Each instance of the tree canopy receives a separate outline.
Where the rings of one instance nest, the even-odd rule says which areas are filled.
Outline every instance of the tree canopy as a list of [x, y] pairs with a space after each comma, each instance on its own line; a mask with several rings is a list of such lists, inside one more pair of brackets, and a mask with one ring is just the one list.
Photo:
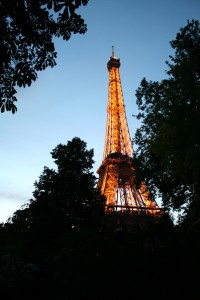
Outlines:
[[[51, 154], [56, 166], [55, 170], [44, 166], [43, 172], [35, 184], [34, 197], [26, 206], [15, 212], [12, 218], [4, 224], [0, 224], [0, 287], [2, 300], [75, 299], [103, 299], [106, 295], [111, 299], [125, 299], [130, 297], [130, 292], [141, 299], [169, 299], [172, 294], [177, 298], [194, 298], [198, 293], [198, 273], [200, 266], [199, 254], [200, 248], [199, 231], [193, 231], [193, 235], [187, 233], [183, 225], [173, 225], [167, 214], [163, 214], [159, 220], [150, 220], [146, 223], [136, 221], [134, 214], [131, 224], [125, 222], [126, 214], [121, 215], [116, 214], [114, 218], [103, 218], [99, 226], [95, 227], [96, 216], [94, 213], [98, 196], [95, 191], [96, 179], [91, 170], [93, 163], [93, 149], [88, 150], [86, 143], [79, 138], [75, 137], [65, 145], [60, 144], [52, 150]], [[199, 169], [199, 130], [198, 126], [199, 112], [199, 22], [192, 21], [180, 32], [171, 44], [175, 50], [175, 57], [171, 57], [172, 63], [169, 64], [168, 79], [158, 82], [143, 80], [136, 93], [139, 110], [138, 118], [142, 118], [142, 124], [135, 137], [138, 147], [134, 159], [138, 181], [142, 178], [164, 196], [163, 201], [166, 206], [179, 207], [186, 204], [191, 220], [198, 221], [199, 211], [198, 207]], [[86, 226], [93, 215], [92, 226]], [[124, 226], [118, 227], [118, 221], [122, 224], [124, 219]], [[115, 225], [110, 227], [110, 222]]]
[[4, 0], [0, 2], [0, 47], [1, 51], [0, 62], [0, 109], [2, 113], [6, 111], [16, 112], [17, 108], [15, 104], [17, 100], [16, 95], [16, 86], [22, 87], [30, 86], [32, 82], [37, 79], [37, 72], [44, 70], [48, 67], [55, 67], [57, 53], [53, 41], [53, 37], [61, 37], [66, 41], [70, 39], [72, 33], [85, 34], [87, 27], [80, 15], [75, 12], [82, 5], [87, 5], [89, 0], [71, 0], [67, 1], [61, 0]]
[[11, 222], [18, 232], [36, 232], [38, 237], [44, 238], [60, 236], [65, 231], [73, 228], [78, 229], [87, 225], [93, 215], [95, 210], [97, 197], [96, 188], [96, 178], [91, 170], [94, 162], [93, 159], [93, 149], [87, 150], [87, 144], [79, 138], [75, 137], [65, 145], [60, 143], [56, 148], [52, 150], [51, 154], [57, 167], [56, 171], [45, 166], [42, 174], [40, 175], [39, 180], [34, 183], [35, 189], [33, 193], [34, 199], [30, 199], [30, 203], [15, 212], [11, 220]]
[[136, 132], [134, 141], [137, 146], [137, 150], [134, 157], [134, 163], [136, 167], [137, 179], [144, 178], [153, 191], [158, 193], [162, 198], [164, 206], [176, 210], [184, 209], [186, 215], [192, 217], [194, 222], [200, 219], [200, 203], [199, 199], [200, 187], [200, 128], [199, 124], [200, 118], [200, 23], [196, 20], [187, 21], [187, 25], [183, 28], [181, 28], [175, 39], [169, 43], [175, 52], [174, 56], [170, 56], [170, 62], [167, 61], [168, 71], [166, 72], [169, 77], [160, 82], [148, 81], [144, 78], [141, 82], [140, 86], [136, 91], [137, 103], [139, 111], [137, 118], [141, 120], [141, 126]]

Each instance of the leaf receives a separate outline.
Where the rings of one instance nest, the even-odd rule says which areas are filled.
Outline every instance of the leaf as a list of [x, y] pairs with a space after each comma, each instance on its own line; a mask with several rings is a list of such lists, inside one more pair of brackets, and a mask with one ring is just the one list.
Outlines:
[[68, 20], [69, 18], [69, 14], [68, 9], [66, 6], [62, 15], [62, 17], [63, 19]]
[[75, 10], [75, 7], [72, 3], [69, 7], [70, 14], [73, 15]]
[[75, 7], [78, 8], [81, 4], [81, 0], [75, 0]]
[[57, 12], [61, 10], [63, 8], [64, 4], [56, 4], [55, 2], [54, 7], [54, 11]]
[[52, 0], [50, 0], [48, 4], [47, 3], [47, 7], [50, 11], [52, 8]]
[[13, 115], [17, 110], [17, 107], [13, 104], [12, 107], [12, 111]]
[[1, 112], [2, 114], [5, 110], [5, 106], [3, 104], [1, 107]]

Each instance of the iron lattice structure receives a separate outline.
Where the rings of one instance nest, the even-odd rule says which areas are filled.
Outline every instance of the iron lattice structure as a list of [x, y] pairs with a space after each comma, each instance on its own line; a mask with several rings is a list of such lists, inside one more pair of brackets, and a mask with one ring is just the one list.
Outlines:
[[140, 189], [136, 189], [135, 182], [133, 174], [134, 168], [132, 163], [133, 151], [126, 115], [119, 70], [120, 64], [120, 59], [114, 56], [114, 51], [112, 51], [112, 55], [108, 61], [107, 66], [109, 73], [108, 103], [107, 108], [107, 118], [105, 142], [104, 149], [103, 160], [101, 165], [97, 171], [99, 178], [97, 186], [101, 193], [101, 195], [104, 195], [106, 200], [105, 207], [106, 212], [126, 212], [148, 214], [153, 214], [157, 215], [160, 214], [160, 209], [154, 200], [150, 199], [147, 187], [143, 181], [141, 184]]

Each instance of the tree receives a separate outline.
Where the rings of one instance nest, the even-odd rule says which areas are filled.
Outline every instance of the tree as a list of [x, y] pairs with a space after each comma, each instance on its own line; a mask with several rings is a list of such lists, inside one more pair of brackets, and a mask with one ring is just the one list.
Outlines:
[[96, 186], [96, 178], [91, 171], [93, 163], [93, 149], [89, 150], [86, 149], [87, 144], [79, 138], [75, 137], [65, 145], [59, 144], [51, 153], [54, 160], [57, 166], [57, 170], [51, 169], [45, 166], [42, 174], [39, 178], [39, 180], [34, 183], [35, 189], [33, 193], [34, 199], [31, 200], [29, 205], [22, 209], [15, 212], [11, 221], [18, 232], [23, 231], [23, 233], [32, 230], [39, 236], [48, 238], [56, 237], [63, 233], [63, 231], [70, 230], [73, 228], [78, 229], [87, 225], [94, 213], [97, 199]]
[[155, 192], [162, 196], [164, 206], [176, 210], [180, 210], [184, 208], [185, 213], [184, 216], [192, 217], [193, 222], [198, 221], [200, 216], [199, 202], [200, 184], [200, 128], [199, 124], [200, 116], [200, 23], [196, 20], [187, 21], [187, 25], [177, 34], [176, 39], [170, 42], [171, 46], [175, 51], [175, 55], [170, 57], [171, 61], [167, 63], [169, 69], [166, 73], [170, 77], [159, 82], [148, 81], [144, 78], [141, 82], [140, 86], [136, 91], [137, 103], [139, 111], [137, 118], [142, 120], [142, 125], [136, 132], [134, 141], [138, 147], [134, 157], [134, 163], [136, 167], [136, 172], [139, 179], [144, 178], [150, 188]]
[[75, 12], [82, 5], [87, 5], [89, 0], [71, 0], [67, 1], [61, 0], [4, 0], [0, 2], [0, 30], [1, 34], [0, 39], [1, 56], [0, 57], [0, 108], [2, 113], [6, 111], [12, 111], [14, 114], [17, 110], [15, 103], [17, 101], [16, 94], [16, 86], [22, 87], [30, 86], [32, 82], [36, 80], [38, 71], [44, 70], [48, 67], [54, 67], [56, 64], [56, 58], [57, 54], [55, 50], [53, 39], [55, 37], [61, 37], [66, 41], [70, 38], [72, 33], [77, 33], [84, 34], [87, 29], [86, 25], [80, 15]]

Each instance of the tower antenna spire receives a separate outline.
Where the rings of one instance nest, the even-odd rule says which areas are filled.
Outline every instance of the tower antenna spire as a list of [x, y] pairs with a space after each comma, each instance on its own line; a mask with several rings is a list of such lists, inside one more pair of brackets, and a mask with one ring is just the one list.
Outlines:
[[114, 46], [112, 46], [112, 57], [114, 57]]

